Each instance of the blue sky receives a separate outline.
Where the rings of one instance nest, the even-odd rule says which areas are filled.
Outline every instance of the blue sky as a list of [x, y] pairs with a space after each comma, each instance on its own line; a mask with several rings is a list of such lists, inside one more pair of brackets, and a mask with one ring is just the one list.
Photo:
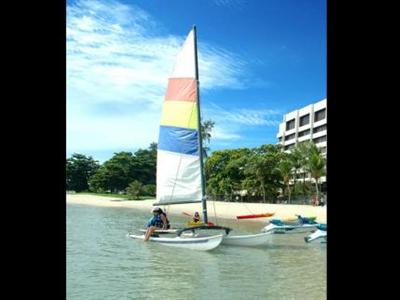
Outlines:
[[112, 157], [114, 152], [125, 151], [135, 151], [157, 141], [161, 109], [168, 78], [172, 71], [177, 53], [193, 24], [197, 25], [202, 113], [202, 119], [216, 121], [210, 150], [246, 147], [255, 147], [269, 143], [276, 143], [276, 133], [285, 113], [326, 98], [326, 0], [168, 0], [106, 1], [67, 1], [67, 156], [77, 153], [89, 155], [102, 162]]

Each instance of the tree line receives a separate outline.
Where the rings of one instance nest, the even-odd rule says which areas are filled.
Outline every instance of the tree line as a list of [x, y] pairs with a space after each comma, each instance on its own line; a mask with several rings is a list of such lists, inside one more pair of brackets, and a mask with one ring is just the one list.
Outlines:
[[[254, 148], [244, 148], [214, 151], [211, 155], [205, 157], [206, 192], [209, 197], [217, 200], [232, 201], [238, 198], [242, 201], [263, 202], [276, 202], [278, 198], [285, 199], [289, 204], [294, 197], [320, 196], [320, 178], [325, 175], [326, 160], [313, 142], [304, 142], [299, 144], [288, 153], [283, 151], [281, 145], [264, 145]], [[77, 192], [88, 191], [100, 193], [108, 192], [115, 193], [127, 193], [132, 199], [136, 199], [140, 196], [155, 196], [156, 190], [156, 174], [157, 144], [153, 143], [146, 149], [139, 149], [135, 153], [127, 152], [114, 153], [113, 157], [102, 164], [100, 164], [91, 157], [75, 153], [66, 161], [66, 188]], [[203, 136], [210, 139], [210, 131], [213, 125], [212, 121]]]
[[66, 170], [66, 180], [67, 190], [72, 190], [77, 192], [90, 191], [100, 193], [118, 193], [126, 191], [133, 188], [139, 191], [139, 194], [151, 196], [155, 196], [156, 184], [156, 166], [157, 144], [153, 142], [148, 149], [138, 149], [135, 153], [127, 152], [122, 152], [114, 153], [113, 157], [102, 164], [101, 165], [90, 156], [86, 156], [81, 154], [73, 154], [72, 157], [67, 159]]
[[[82, 154], [74, 153], [66, 162], [66, 189], [78, 192], [89, 191], [99, 193], [126, 193], [131, 199], [137, 199], [141, 196], [155, 196], [156, 192], [156, 175], [157, 143], [151, 143], [148, 149], [139, 149], [135, 153], [127, 152], [122, 152], [114, 153], [113, 157], [105, 162], [101, 165], [90, 156], [86, 156]], [[203, 139], [203, 150], [204, 157], [207, 157], [209, 149], [207, 145], [210, 141], [212, 129], [215, 123], [209, 119], [201, 123], [201, 135]]]
[[205, 165], [207, 194], [218, 200], [226, 200], [231, 201], [237, 199], [242, 201], [263, 202], [275, 202], [280, 199], [290, 203], [292, 198], [306, 198], [311, 196], [320, 197], [320, 178], [326, 174], [326, 160], [317, 146], [312, 142], [303, 142], [295, 146], [290, 153], [284, 152], [281, 145], [264, 145], [254, 148], [244, 148], [228, 150], [216, 151], [206, 160]]

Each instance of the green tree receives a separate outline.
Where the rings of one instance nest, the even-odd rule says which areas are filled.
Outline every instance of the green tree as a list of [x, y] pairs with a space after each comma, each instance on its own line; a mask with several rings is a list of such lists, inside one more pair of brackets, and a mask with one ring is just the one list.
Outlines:
[[95, 191], [107, 191], [116, 192], [123, 191], [131, 182], [137, 178], [137, 170], [135, 169], [135, 165], [134, 158], [131, 152], [121, 152], [115, 153], [112, 158], [104, 163], [98, 171], [91, 177], [89, 181], [91, 189]]
[[142, 183], [136, 180], [135, 180], [126, 188], [126, 192], [128, 196], [128, 199], [133, 200], [138, 200], [143, 191], [143, 187]]
[[315, 144], [310, 148], [310, 154], [308, 162], [308, 170], [310, 173], [312, 178], [315, 180], [315, 184], [316, 192], [317, 199], [319, 199], [319, 188], [318, 186], [320, 177], [324, 175], [325, 175], [325, 160], [320, 151]]
[[66, 190], [73, 190], [77, 192], [85, 191], [89, 189], [88, 180], [100, 167], [97, 161], [94, 160], [91, 156], [87, 156], [80, 154], [74, 153], [71, 157], [67, 159], [66, 164]]
[[203, 152], [204, 158], [208, 157], [208, 155], [209, 147], [206, 145], [209, 145], [212, 135], [211, 134], [213, 127], [214, 129], [215, 122], [211, 121], [212, 120], [208, 120], [201, 123], [201, 133], [203, 148]]
[[208, 193], [215, 195], [224, 195], [225, 199], [231, 199], [234, 191], [239, 191], [242, 187], [241, 182], [245, 177], [243, 170], [246, 160], [247, 155], [251, 152], [246, 148], [241, 149], [234, 149], [218, 151], [213, 152], [211, 156], [207, 160], [205, 164], [205, 169], [207, 188]]
[[[301, 172], [303, 176], [302, 185], [302, 189], [303, 195], [307, 195], [306, 177], [308, 172], [309, 172], [309, 163], [308, 163], [311, 153], [311, 148], [316, 145], [314, 143], [309, 141], [298, 143], [292, 152], [292, 156], [294, 161], [294, 167], [301, 171]], [[297, 170], [296, 173], [297, 175]]]
[[149, 196], [155, 196], [156, 194], [156, 185], [154, 184], [148, 184], [143, 186], [143, 194]]
[[132, 161], [135, 174], [135, 178], [144, 184], [155, 184], [156, 182], [157, 147], [157, 143], [152, 143], [148, 149], [141, 149], [137, 150], [134, 154], [133, 161]]
[[124, 152], [114, 153], [114, 156], [103, 164], [95, 174], [89, 179], [90, 189], [97, 192], [106, 191], [116, 192], [123, 191], [132, 181], [137, 180], [145, 184], [155, 184], [156, 180], [157, 143], [151, 143], [148, 149], [139, 149], [133, 154], [130, 152]]
[[102, 193], [112, 189], [110, 186], [109, 181], [110, 176], [108, 173], [108, 169], [103, 166], [102, 166], [89, 178], [88, 182], [90, 191], [95, 192]]
[[291, 162], [293, 170], [293, 183], [295, 187], [297, 184], [297, 177], [298, 173], [301, 169], [303, 164], [303, 155], [299, 148], [298, 143], [291, 153], [289, 153], [289, 159]]
[[253, 150], [253, 155], [250, 157], [248, 162], [245, 167], [244, 173], [256, 182], [263, 197], [263, 202], [266, 202], [268, 195], [272, 200], [276, 199], [278, 193], [277, 190], [282, 187], [281, 181], [282, 177], [278, 169], [278, 164], [284, 154], [281, 150], [281, 145], [262, 145], [262, 146]]
[[290, 155], [286, 155], [288, 156], [279, 161], [278, 165], [278, 169], [282, 177], [283, 181], [286, 186], [287, 191], [288, 195], [288, 203], [290, 203], [291, 196], [290, 181], [292, 174], [293, 164], [290, 158]]

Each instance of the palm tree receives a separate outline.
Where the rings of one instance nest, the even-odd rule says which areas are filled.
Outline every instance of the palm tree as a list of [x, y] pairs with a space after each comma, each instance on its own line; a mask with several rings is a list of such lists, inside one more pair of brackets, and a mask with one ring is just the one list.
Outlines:
[[285, 158], [279, 162], [278, 169], [281, 174], [282, 177], [285, 185], [287, 186], [288, 196], [288, 203], [290, 203], [291, 193], [289, 182], [291, 178], [292, 173], [293, 165], [290, 159], [289, 158]]
[[211, 135], [212, 130], [215, 124], [216, 123], [210, 120], [208, 120], [201, 123], [201, 134], [203, 145], [203, 152], [204, 158], [207, 158], [208, 156], [209, 147], [208, 147], [204, 144], [209, 144], [212, 136]]
[[291, 153], [289, 153], [289, 159], [291, 162], [294, 174], [293, 175], [293, 185], [294, 189], [296, 187], [297, 179], [297, 175], [298, 171], [302, 168], [303, 162], [302, 152], [299, 149], [298, 143]]
[[305, 181], [307, 173], [309, 170], [308, 163], [310, 156], [312, 146], [316, 144], [312, 142], [307, 141], [297, 144], [293, 152], [293, 153], [297, 160], [301, 170], [302, 170], [303, 176], [302, 184], [303, 186], [303, 194], [305, 195], [306, 185]]
[[308, 171], [310, 172], [312, 179], [313, 177], [315, 181], [316, 193], [317, 199], [319, 199], [319, 190], [318, 186], [319, 180], [321, 176], [325, 175], [325, 166], [326, 164], [325, 159], [322, 155], [320, 151], [316, 146], [317, 145], [313, 144], [312, 145], [310, 149], [310, 154], [308, 162]]

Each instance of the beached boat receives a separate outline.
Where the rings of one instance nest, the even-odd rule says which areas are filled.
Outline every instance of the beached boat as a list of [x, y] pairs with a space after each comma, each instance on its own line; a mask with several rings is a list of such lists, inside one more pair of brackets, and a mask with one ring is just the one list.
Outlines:
[[262, 232], [285, 233], [300, 233], [309, 232], [316, 228], [320, 224], [312, 219], [304, 217], [298, 215], [296, 221], [284, 221], [277, 219], [270, 220], [268, 225], [267, 225], [261, 230]]
[[313, 232], [309, 235], [304, 238], [305, 242], [309, 243], [320, 239], [321, 243], [326, 243], [327, 241], [327, 225], [325, 224], [320, 224], [317, 226], [317, 230]]
[[242, 219], [259, 218], [266, 218], [271, 217], [276, 213], [263, 213], [261, 214], [256, 214], [246, 215], [242, 215], [235, 217], [238, 219]]

